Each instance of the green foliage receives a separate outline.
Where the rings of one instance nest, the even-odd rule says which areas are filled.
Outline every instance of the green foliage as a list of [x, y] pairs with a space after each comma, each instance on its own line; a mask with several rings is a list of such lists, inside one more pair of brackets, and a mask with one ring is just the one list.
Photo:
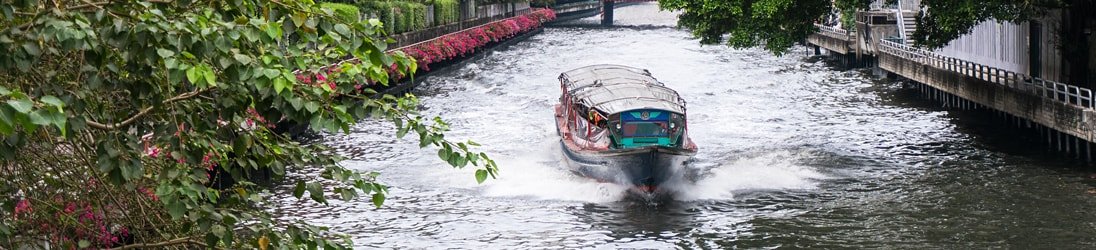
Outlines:
[[[821, 21], [824, 16], [830, 14], [833, 7], [830, 0], [733, 0], [721, 1], [699, 0], [660, 0], [659, 4], [662, 9], [667, 10], [681, 11], [678, 25], [692, 30], [693, 34], [699, 38], [701, 43], [712, 44], [723, 42], [726, 34], [726, 42], [730, 47], [741, 48], [760, 46], [776, 54], [782, 54], [795, 43], [803, 40], [817, 30], [812, 24]], [[870, 0], [836, 0], [838, 6], [860, 7], [867, 6]]]
[[[368, 98], [377, 92], [356, 86], [389, 83], [389, 73], [408, 74], [416, 70], [416, 63], [401, 53], [388, 55], [378, 20], [349, 22], [334, 10], [309, 1], [208, 0], [204, 1], [121, 1], [0, 2], [0, 161], [0, 248], [9, 249], [30, 242], [47, 241], [57, 248], [106, 248], [124, 244], [110, 237], [132, 237], [134, 246], [188, 248], [346, 248], [348, 240], [324, 229], [297, 222], [278, 221], [259, 206], [272, 194], [250, 181], [258, 173], [267, 173], [273, 181], [284, 180], [286, 172], [304, 168], [320, 168], [322, 180], [299, 180], [293, 195], [323, 203], [330, 197], [382, 204], [388, 188], [376, 181], [377, 173], [359, 173], [339, 166], [340, 158], [322, 145], [299, 143], [287, 137], [276, 124], [302, 124], [318, 132], [345, 133], [361, 118], [385, 119], [395, 123], [400, 137], [413, 130], [423, 147], [434, 145], [446, 153], [442, 159], [454, 167], [476, 166], [477, 182], [497, 174], [497, 165], [489, 158], [468, 148], [473, 142], [453, 143], [443, 137], [449, 126], [437, 118], [427, 119], [415, 113], [415, 96]], [[213, 188], [222, 179], [214, 169], [237, 181], [235, 185]]]
[[390, 34], [395, 34], [422, 29], [426, 27], [426, 5], [418, 2], [404, 1], [366, 1], [355, 1], [351, 4], [358, 6], [362, 11], [371, 15], [375, 16], [384, 23], [388, 25], [383, 28]]
[[526, 2], [529, 0], [476, 0], [477, 5], [500, 4], [498, 3], [511, 3]]
[[951, 41], [971, 31], [976, 24], [992, 19], [1000, 21], [1019, 22], [1027, 21], [1044, 15], [1048, 9], [1067, 7], [1068, 3], [1058, 0], [1015, 1], [1001, 0], [922, 0], [921, 4], [928, 12], [921, 11], [917, 17], [918, 28], [912, 35], [917, 45], [932, 48], [938, 48], [946, 45]]
[[435, 25], [442, 25], [452, 23], [459, 21], [460, 15], [460, 4], [458, 0], [434, 0], [433, 3], [434, 9]]
[[533, 0], [529, 1], [531, 6], [534, 7], [550, 7], [556, 3], [556, 1], [554, 0]]
[[361, 18], [361, 14], [358, 7], [351, 5], [347, 4], [335, 3], [320, 3], [321, 7], [333, 10], [336, 17], [340, 18], [340, 20], [348, 23], [353, 22], [358, 22]]

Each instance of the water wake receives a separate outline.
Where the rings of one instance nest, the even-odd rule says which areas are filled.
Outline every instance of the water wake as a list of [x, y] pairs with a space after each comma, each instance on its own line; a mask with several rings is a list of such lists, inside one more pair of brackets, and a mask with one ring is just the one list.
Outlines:
[[827, 178], [825, 174], [819, 172], [813, 168], [802, 164], [803, 160], [810, 157], [808, 152], [776, 151], [753, 156], [748, 156], [730, 160], [721, 164], [717, 163], [708, 168], [703, 167], [703, 162], [698, 162], [692, 170], [701, 172], [695, 179], [685, 178], [680, 182], [670, 183], [665, 187], [672, 189], [675, 194], [674, 199], [681, 201], [706, 200], [728, 200], [733, 199], [736, 192], [759, 190], [810, 189], [816, 188], [819, 180]]

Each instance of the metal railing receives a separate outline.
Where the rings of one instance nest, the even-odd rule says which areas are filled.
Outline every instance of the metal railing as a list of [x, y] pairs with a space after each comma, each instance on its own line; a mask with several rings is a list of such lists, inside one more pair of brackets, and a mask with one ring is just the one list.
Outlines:
[[819, 28], [821, 34], [840, 39], [848, 41], [850, 38], [850, 32], [844, 29], [828, 26], [816, 23], [815, 26]]
[[924, 49], [917, 48], [887, 40], [881, 40], [879, 51], [936, 68], [955, 72], [989, 82], [997, 84], [1061, 102], [1086, 108], [1096, 108], [1096, 104], [1094, 104], [1092, 90], [1071, 85], [1043, 79], [998, 68], [959, 59], [940, 55]]

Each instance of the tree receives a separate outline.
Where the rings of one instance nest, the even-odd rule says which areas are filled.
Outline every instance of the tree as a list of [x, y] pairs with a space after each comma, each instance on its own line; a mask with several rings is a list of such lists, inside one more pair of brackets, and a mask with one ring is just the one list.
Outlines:
[[[421, 147], [435, 145], [440, 157], [455, 167], [478, 166], [474, 177], [480, 182], [497, 174], [496, 164], [483, 153], [472, 152], [473, 141], [456, 143], [443, 138], [448, 126], [439, 118], [427, 119], [415, 113], [415, 96], [376, 96], [375, 88], [382, 88], [395, 78], [413, 73], [417, 63], [401, 53], [387, 54], [381, 23], [375, 20], [349, 22], [310, 0], [166, 0], [48, 1], [20, 0], [0, 2], [0, 159], [0, 248], [16, 249], [20, 246], [46, 242], [58, 248], [152, 247], [267, 248], [346, 247], [347, 239], [306, 224], [273, 220], [261, 207], [268, 192], [251, 181], [267, 174], [276, 181], [284, 178], [286, 172], [302, 168], [321, 168], [323, 180], [296, 180], [294, 195], [325, 203], [330, 196], [351, 200], [363, 195], [380, 207], [387, 188], [376, 181], [377, 173], [359, 173], [338, 166], [340, 158], [322, 145], [297, 143], [276, 124], [300, 124], [317, 131], [349, 133], [349, 126], [366, 117], [393, 121], [400, 137], [410, 132], [418, 134]], [[220, 178], [232, 178], [234, 185], [217, 187]]]
[[671, 0], [659, 0], [659, 6], [665, 10], [682, 11], [677, 24], [691, 30], [703, 44], [713, 44], [723, 42], [725, 33], [728, 46], [741, 48], [761, 46], [778, 55], [783, 53], [797, 42], [802, 41], [818, 29], [813, 25], [822, 21], [824, 17], [832, 12], [834, 4], [843, 8], [865, 7], [871, 2], [867, 0], [837, 0], [833, 2], [828, 0]]

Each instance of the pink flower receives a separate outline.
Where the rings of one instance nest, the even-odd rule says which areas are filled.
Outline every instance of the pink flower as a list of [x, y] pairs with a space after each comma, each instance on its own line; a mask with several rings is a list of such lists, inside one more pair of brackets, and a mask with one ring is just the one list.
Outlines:
[[149, 146], [145, 151], [146, 155], [152, 158], [157, 158], [161, 152], [161, 150], [159, 147], [155, 146]]
[[76, 210], [76, 204], [72, 202], [68, 202], [70, 203], [67, 203], [63, 211], [66, 214], [71, 214], [75, 212]]
[[23, 199], [19, 201], [16, 204], [14, 211], [14, 215], [18, 215], [22, 213], [29, 213], [33, 212], [33, 208], [32, 208], [30, 203], [28, 199]]

